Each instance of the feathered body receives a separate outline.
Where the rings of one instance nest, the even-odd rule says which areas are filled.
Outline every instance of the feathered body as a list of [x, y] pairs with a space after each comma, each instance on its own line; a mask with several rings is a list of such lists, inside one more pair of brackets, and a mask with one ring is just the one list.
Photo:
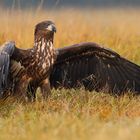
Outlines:
[[[54, 62], [56, 58], [56, 54], [54, 49], [53, 48], [53, 41], [55, 29], [55, 25], [50, 21], [46, 21], [40, 23], [36, 25], [35, 32], [35, 38], [34, 45], [33, 49], [23, 50], [16, 48], [13, 42], [9, 42], [5, 44], [3, 48], [7, 48], [8, 50], [12, 49], [13, 51], [10, 56], [10, 60], [6, 61], [11, 64], [10, 65], [9, 77], [12, 89], [12, 93], [17, 96], [18, 96], [19, 99], [19, 96], [26, 98], [24, 97], [28, 96], [30, 100], [32, 97], [32, 95], [30, 95], [30, 92], [36, 92], [37, 87], [41, 87], [42, 93], [45, 99], [50, 93], [50, 91], [49, 76]], [[34, 85], [34, 91], [32, 91], [32, 85]], [[51, 27], [52, 25], [52, 30], [48, 29], [48, 27]], [[7, 53], [7, 57], [11, 54]], [[8, 48], [7, 46], [13, 46]], [[5, 52], [4, 50], [1, 52]], [[5, 97], [6, 93], [4, 93]]]

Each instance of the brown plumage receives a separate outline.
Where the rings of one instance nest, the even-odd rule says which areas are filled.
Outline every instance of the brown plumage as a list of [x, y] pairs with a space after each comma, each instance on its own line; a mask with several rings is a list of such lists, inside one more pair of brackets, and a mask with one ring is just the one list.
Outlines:
[[92, 43], [88, 42], [86, 43], [82, 43], [58, 49], [57, 50], [57, 58], [53, 67], [50, 78], [51, 87], [58, 88], [79, 88], [83, 86], [86, 89], [91, 91], [92, 90], [107, 92], [119, 95], [119, 94], [123, 93], [127, 91], [131, 91], [135, 93], [140, 93], [140, 66], [137, 65], [127, 60], [111, 50], [103, 47], [95, 43]]
[[[27, 95], [29, 100], [33, 100], [32, 96], [30, 96], [30, 92], [34, 92], [32, 90], [36, 91], [37, 87], [40, 87], [43, 97], [46, 98], [50, 93], [50, 89], [49, 78], [51, 69], [56, 58], [56, 56], [55, 52], [53, 48], [53, 44], [54, 32], [56, 32], [56, 29], [54, 23], [50, 21], [44, 21], [38, 24], [37, 24], [35, 28], [35, 32], [34, 37], [35, 35], [34, 47], [31, 49], [26, 50], [22, 50], [16, 47], [14, 43], [15, 42], [9, 42], [5, 44], [1, 48], [1, 53], [5, 53], [6, 57], [8, 57], [8, 59], [4, 56], [0, 55], [6, 62], [3, 62], [0, 66], [1, 68], [6, 67], [8, 71], [2, 72], [2, 75], [8, 75], [8, 81], [5, 77], [6, 82], [1, 84], [1, 95], [6, 96], [7, 96], [6, 92], [14, 94], [14, 95], [25, 99]], [[32, 89], [30, 85], [34, 85], [34, 89]], [[1, 79], [0, 79], [1, 82], [3, 80]]]

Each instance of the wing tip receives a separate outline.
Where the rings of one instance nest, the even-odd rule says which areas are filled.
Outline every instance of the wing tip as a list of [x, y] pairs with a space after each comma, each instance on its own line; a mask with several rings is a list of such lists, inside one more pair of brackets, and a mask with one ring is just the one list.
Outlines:
[[1, 51], [0, 52], [9, 54], [11, 56], [13, 53], [16, 46], [15, 45], [15, 41], [8, 41], [4, 43], [1, 47]]
[[6, 41], [4, 44], [6, 47], [8, 45], [15, 46], [15, 41], [11, 40], [10, 41]]

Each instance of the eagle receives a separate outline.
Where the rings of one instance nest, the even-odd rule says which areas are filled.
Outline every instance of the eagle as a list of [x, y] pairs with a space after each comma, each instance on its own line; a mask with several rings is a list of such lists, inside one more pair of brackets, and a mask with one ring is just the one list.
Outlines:
[[12, 95], [18, 97], [18, 99], [27, 99], [30, 101], [34, 101], [36, 97], [36, 91], [38, 87], [40, 87], [43, 98], [47, 99], [48, 95], [50, 95], [52, 88], [58, 89], [63, 88], [67, 89], [85, 87], [85, 89], [90, 91], [94, 90], [98, 92], [101, 91], [115, 94], [119, 95], [128, 91], [136, 93], [140, 93], [140, 67], [132, 62], [122, 57], [117, 53], [109, 49], [103, 47], [95, 43], [91, 42], [87, 42], [76, 44], [70, 46], [64, 47], [58, 49], [54, 49], [53, 45], [54, 33], [56, 32], [56, 28], [55, 24], [51, 21], [44, 21], [39, 23], [35, 27], [34, 38], [34, 47], [30, 49], [24, 50], [17, 48], [14, 42], [8, 42], [4, 44], [1, 48], [0, 53], [0, 97], [6, 97]]
[[47, 97], [50, 93], [50, 87], [49, 78], [52, 67], [56, 58], [56, 52], [53, 47], [53, 44], [54, 34], [56, 30], [55, 24], [51, 21], [44, 21], [40, 23], [39, 23], [35, 26], [34, 37], [34, 47], [30, 49], [24, 50], [17, 48], [14, 42], [12, 41], [5, 43], [2, 47], [1, 45], [0, 58], [0, 94], [2, 98], [3, 98], [9, 95], [9, 94], [19, 98], [18, 99], [24, 100], [28, 99], [29, 100], [33, 100], [32, 96], [30, 96], [30, 92], [32, 93], [34, 89], [30, 88], [31, 86], [29, 85], [35, 85], [37, 87], [35, 88], [40, 87], [43, 98], [47, 98]]

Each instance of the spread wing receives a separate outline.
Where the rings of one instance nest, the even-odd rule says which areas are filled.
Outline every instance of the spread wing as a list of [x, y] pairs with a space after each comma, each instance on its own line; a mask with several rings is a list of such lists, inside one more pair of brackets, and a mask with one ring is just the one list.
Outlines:
[[82, 44], [78, 44], [67, 47], [62, 48], [57, 50], [58, 54], [57, 59], [50, 77], [50, 82], [52, 87], [57, 88], [62, 88], [60, 87], [69, 88], [76, 88], [80, 86], [84, 86], [87, 90], [92, 90], [108, 92], [119, 93], [130, 90], [136, 92], [140, 92], [140, 67], [137, 65], [123, 58], [118, 54], [108, 49], [101, 47], [98, 45], [94, 43], [80, 43]]
[[14, 42], [8, 42], [4, 44], [4, 45], [0, 47], [0, 93], [3, 93], [6, 88], [8, 88], [8, 77], [9, 73], [10, 61], [10, 57], [13, 53], [14, 52], [15, 44]]
[[5, 91], [9, 89], [11, 84], [12, 84], [13, 79], [17, 79], [18, 78], [17, 75], [23, 70], [23, 66], [20, 65], [20, 61], [22, 57], [23, 59], [23, 54], [26, 55], [26, 54], [22, 53], [25, 51], [17, 48], [16, 49], [15, 43], [12, 41], [8, 42], [5, 43], [5, 44], [0, 47], [0, 97], [2, 96]]

